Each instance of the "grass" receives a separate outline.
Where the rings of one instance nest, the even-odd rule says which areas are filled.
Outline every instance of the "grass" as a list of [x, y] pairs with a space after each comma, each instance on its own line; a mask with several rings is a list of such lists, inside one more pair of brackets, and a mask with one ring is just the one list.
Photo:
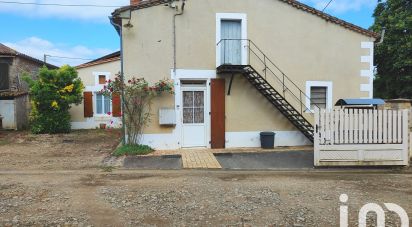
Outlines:
[[104, 172], [111, 172], [116, 168], [113, 166], [100, 166], [101, 170]]
[[0, 140], [0, 146], [6, 145], [11, 143], [9, 142], [11, 141], [6, 140]]
[[119, 147], [114, 151], [113, 155], [117, 157], [125, 155], [146, 155], [154, 151], [150, 146], [144, 145], [125, 145]]

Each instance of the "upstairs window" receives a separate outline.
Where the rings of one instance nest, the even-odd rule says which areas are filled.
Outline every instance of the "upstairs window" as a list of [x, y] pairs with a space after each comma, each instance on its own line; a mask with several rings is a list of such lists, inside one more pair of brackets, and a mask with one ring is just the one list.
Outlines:
[[8, 90], [9, 88], [9, 66], [8, 64], [0, 63], [0, 90]]
[[98, 76], [99, 84], [106, 84], [106, 76], [104, 75], [100, 75]]

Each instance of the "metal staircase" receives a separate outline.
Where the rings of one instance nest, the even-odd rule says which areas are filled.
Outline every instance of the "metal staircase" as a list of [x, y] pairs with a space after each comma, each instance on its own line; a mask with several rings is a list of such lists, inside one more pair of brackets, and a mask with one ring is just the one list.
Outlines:
[[[311, 99], [291, 80], [250, 40], [228, 39], [223, 39], [218, 43], [221, 53], [221, 64], [217, 69], [217, 74], [232, 74], [232, 79], [235, 74], [241, 74], [271, 103], [297, 128], [313, 143], [314, 137], [314, 129], [310, 122], [304, 117], [304, 113], [310, 111], [310, 107], [306, 106], [306, 101]], [[236, 45], [241, 50], [243, 54], [247, 53], [247, 62], [240, 62], [243, 60], [236, 59], [228, 53], [230, 49], [237, 48]], [[320, 108], [312, 104], [312, 108]]]

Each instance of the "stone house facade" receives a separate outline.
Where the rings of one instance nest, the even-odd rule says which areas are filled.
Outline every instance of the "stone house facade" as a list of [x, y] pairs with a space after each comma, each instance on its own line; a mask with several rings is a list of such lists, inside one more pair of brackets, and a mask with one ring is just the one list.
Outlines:
[[[35, 79], [39, 70], [44, 64], [42, 61], [21, 53], [6, 46], [0, 43], [0, 123], [0, 128], [7, 129], [13, 129], [17, 130], [26, 128], [28, 124], [28, 117], [30, 110], [30, 106], [28, 96], [28, 87], [27, 83], [23, 81], [23, 75], [26, 73]], [[47, 64], [47, 67], [52, 68], [57, 68], [56, 66]]]

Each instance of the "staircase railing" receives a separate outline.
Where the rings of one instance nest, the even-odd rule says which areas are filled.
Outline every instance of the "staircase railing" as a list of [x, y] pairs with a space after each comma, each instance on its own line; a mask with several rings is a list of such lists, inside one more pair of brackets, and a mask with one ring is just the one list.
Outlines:
[[[300, 109], [301, 116], [305, 112], [315, 112], [315, 108], [320, 110], [319, 106], [313, 103], [311, 98], [307, 96], [305, 92], [304, 92], [270, 59], [267, 56], [254, 42], [248, 39], [222, 39], [217, 44], [218, 48], [220, 48], [220, 65], [249, 65], [263, 76], [278, 92], [282, 97], [290, 103], [296, 109]], [[295, 102], [291, 103], [291, 97]], [[305, 103], [309, 100], [309, 106]], [[276, 87], [275, 84], [269, 82], [276, 82]]]

